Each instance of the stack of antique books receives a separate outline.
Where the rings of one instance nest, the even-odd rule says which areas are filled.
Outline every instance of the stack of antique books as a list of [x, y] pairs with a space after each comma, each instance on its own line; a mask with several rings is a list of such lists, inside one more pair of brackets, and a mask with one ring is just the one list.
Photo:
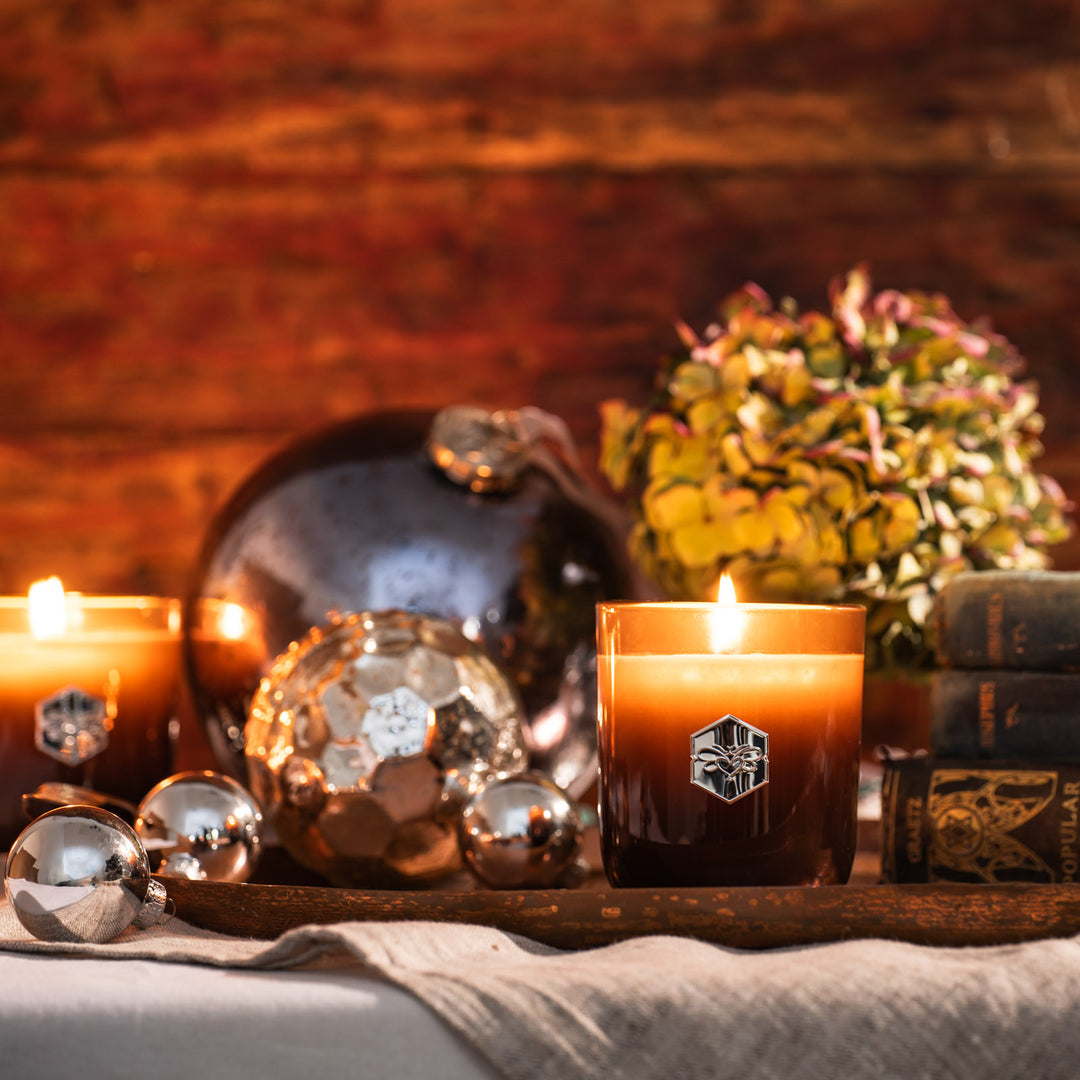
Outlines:
[[882, 792], [883, 880], [890, 882], [1067, 882], [1079, 880], [1077, 823], [1080, 800], [1080, 573], [988, 571], [958, 575], [940, 594], [936, 611], [936, 645], [939, 668], [931, 678], [931, 754], [886, 762]]

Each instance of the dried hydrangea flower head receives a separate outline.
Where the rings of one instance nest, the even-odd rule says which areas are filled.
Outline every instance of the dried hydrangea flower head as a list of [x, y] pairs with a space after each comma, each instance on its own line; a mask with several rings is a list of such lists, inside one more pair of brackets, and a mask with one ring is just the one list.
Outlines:
[[861, 601], [868, 605], [868, 663], [917, 651], [934, 596], [951, 576], [964, 569], [1044, 567], [1047, 547], [1069, 536], [1069, 504], [1058, 484], [1031, 466], [1041, 451], [1037, 388], [1019, 379], [1023, 364], [1016, 348], [981, 322], [965, 323], [944, 296], [874, 290], [863, 266], [831, 286], [832, 313], [800, 312], [786, 299], [777, 308], [758, 286], [748, 285], [721, 304], [721, 320], [699, 335], [680, 324], [681, 349], [663, 364], [652, 404], [641, 410], [616, 400], [603, 403], [601, 467], [615, 489], [628, 495], [636, 515], [631, 551], [647, 574], [672, 598], [707, 598], [722, 571], [732, 573], [742, 598]]

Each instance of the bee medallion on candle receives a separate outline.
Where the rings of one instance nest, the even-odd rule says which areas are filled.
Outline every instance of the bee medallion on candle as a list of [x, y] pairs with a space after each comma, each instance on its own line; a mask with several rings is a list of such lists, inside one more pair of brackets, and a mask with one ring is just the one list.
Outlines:
[[106, 748], [111, 720], [108, 702], [70, 685], [38, 702], [35, 708], [35, 746], [43, 753], [69, 766], [78, 765], [94, 757]]
[[691, 782], [728, 803], [733, 802], [769, 782], [768, 734], [730, 714], [728, 714], [691, 735]]

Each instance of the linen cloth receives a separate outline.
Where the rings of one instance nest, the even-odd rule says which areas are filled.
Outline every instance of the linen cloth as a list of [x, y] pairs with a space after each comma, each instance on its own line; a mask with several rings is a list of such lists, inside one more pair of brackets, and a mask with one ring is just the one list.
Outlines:
[[588, 951], [565, 952], [490, 928], [439, 923], [353, 923], [300, 927], [271, 942], [233, 938], [197, 929], [175, 918], [145, 931], [129, 930], [113, 944], [59, 946], [30, 939], [6, 904], [0, 904], [0, 949], [75, 957], [143, 959], [264, 970], [301, 969], [322, 964], [386, 979], [416, 995], [501, 1074], [515, 1080], [617, 1077], [701, 1080], [731, 1077], [960, 1078], [1076, 1078], [1080, 1071], [1080, 939], [1049, 940], [1011, 946], [972, 948], [931, 948], [875, 939], [753, 953], [667, 936], [644, 937]]

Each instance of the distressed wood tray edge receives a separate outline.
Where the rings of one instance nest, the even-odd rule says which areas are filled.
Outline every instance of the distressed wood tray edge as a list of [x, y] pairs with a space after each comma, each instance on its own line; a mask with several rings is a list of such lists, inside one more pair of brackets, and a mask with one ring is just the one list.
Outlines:
[[1080, 934], [1080, 884], [949, 885], [853, 885], [810, 888], [742, 887], [738, 888], [626, 889], [443, 892], [435, 891], [372, 891], [293, 885], [234, 884], [161, 878], [175, 906], [177, 916], [201, 928], [237, 936], [270, 939], [301, 925], [361, 921], [431, 921], [487, 925], [563, 949], [590, 948], [649, 934], [674, 934], [738, 948], [762, 949], [876, 937], [927, 945], [952, 946], [1005, 944]]

